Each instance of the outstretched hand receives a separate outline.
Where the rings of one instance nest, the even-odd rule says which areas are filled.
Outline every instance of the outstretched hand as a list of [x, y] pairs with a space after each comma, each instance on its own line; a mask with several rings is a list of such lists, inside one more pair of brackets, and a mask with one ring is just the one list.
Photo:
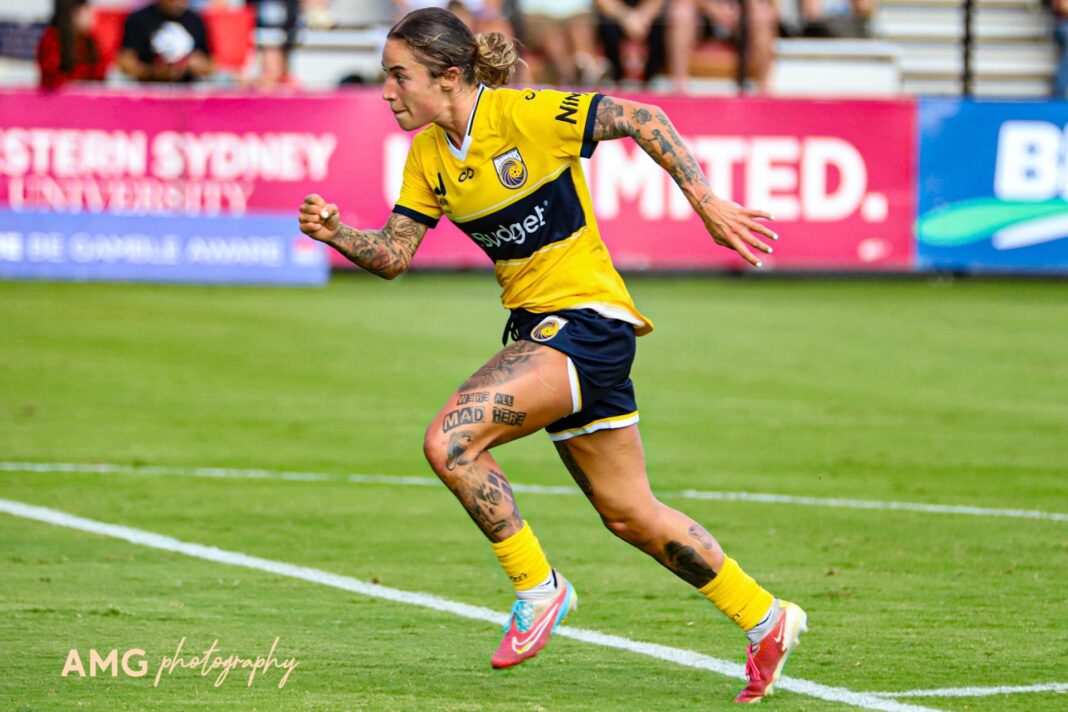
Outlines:
[[758, 234], [772, 240], [778, 240], [778, 235], [756, 219], [773, 220], [772, 216], [766, 212], [745, 207], [729, 200], [713, 198], [701, 210], [702, 219], [706, 228], [717, 244], [736, 251], [753, 266], [761, 267], [763, 263], [750, 248], [768, 254], [772, 254], [772, 248], [754, 233]]
[[340, 218], [338, 206], [334, 204], [328, 204], [319, 194], [312, 194], [305, 197], [304, 202], [301, 206], [299, 218], [300, 230], [305, 234], [319, 241], [328, 242], [335, 236], [340, 227]]

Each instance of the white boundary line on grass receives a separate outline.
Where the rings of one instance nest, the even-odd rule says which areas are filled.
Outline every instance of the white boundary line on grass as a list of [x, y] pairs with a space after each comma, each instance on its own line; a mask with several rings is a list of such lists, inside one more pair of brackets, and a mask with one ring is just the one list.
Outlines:
[[901, 698], [906, 697], [971, 697], [992, 696], [1025, 693], [1054, 692], [1068, 692], [1068, 682], [1050, 683], [1023, 686], [975, 687], [952, 688], [923, 690], [913, 690], [897, 692], [883, 692], [869, 693], [879, 697]]
[[[346, 481], [356, 483], [439, 487], [441, 482], [435, 478], [361, 474], [335, 475], [320, 473], [203, 467], [132, 466], [111, 464], [0, 462], [0, 472], [127, 474], [249, 479], [265, 479], [307, 481]], [[710, 491], [689, 489], [675, 492], [658, 492], [659, 496], [700, 500], [737, 501], [890, 511], [909, 511], [929, 513], [1060, 521], [1068, 522], [1068, 513], [1049, 512], [1033, 510], [987, 508], [959, 505], [945, 505], [908, 502], [808, 497], [762, 493]], [[566, 495], [577, 495], [581, 492], [575, 487], [528, 485], [513, 483], [513, 491], [541, 494]]]
[[[496, 611], [452, 601], [429, 594], [399, 590], [312, 568], [295, 565], [183, 541], [151, 532], [84, 518], [58, 510], [0, 498], [0, 511], [19, 517], [119, 539], [135, 544], [224, 564], [239, 566], [323, 585], [367, 596], [430, 609], [499, 625], [505, 624], [506, 616]], [[562, 625], [556, 635], [604, 647], [627, 651], [688, 667], [711, 671], [732, 678], [744, 679], [743, 667], [739, 664], [690, 651]], [[939, 712], [930, 708], [908, 704], [866, 693], [828, 686], [802, 679], [783, 677], [777, 684], [777, 688], [816, 698], [884, 712]]]

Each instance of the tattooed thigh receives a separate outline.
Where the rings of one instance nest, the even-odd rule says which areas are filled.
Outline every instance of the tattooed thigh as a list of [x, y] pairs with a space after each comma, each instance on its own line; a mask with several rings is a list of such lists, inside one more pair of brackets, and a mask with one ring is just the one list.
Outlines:
[[538, 366], [539, 352], [546, 347], [525, 340], [516, 342], [501, 350], [461, 385], [461, 391], [475, 391], [488, 389], [508, 382]]
[[594, 493], [593, 488], [588, 475], [572, 455], [566, 442], [557, 442], [555, 445], [561, 459], [567, 469], [584, 494], [588, 497], [592, 497]]
[[450, 403], [441, 415], [441, 433], [448, 433], [462, 426], [471, 426], [489, 423], [495, 426], [505, 426], [510, 429], [521, 428], [527, 421], [529, 413], [522, 405], [522, 399], [517, 405], [517, 396], [505, 386], [498, 390], [461, 391], [457, 393], [454, 403]]

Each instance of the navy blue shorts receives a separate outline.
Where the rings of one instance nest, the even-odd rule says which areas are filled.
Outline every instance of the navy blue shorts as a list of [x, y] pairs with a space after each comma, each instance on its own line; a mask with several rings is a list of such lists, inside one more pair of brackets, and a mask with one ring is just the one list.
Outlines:
[[633, 385], [629, 376], [635, 354], [636, 338], [633, 324], [606, 317], [590, 309], [563, 310], [540, 314], [519, 309], [513, 310], [505, 333], [517, 340], [528, 340], [554, 348], [568, 356], [573, 406], [573, 413], [545, 427], [551, 440], [560, 441], [605, 429], [621, 428], [637, 423], [639, 419]]

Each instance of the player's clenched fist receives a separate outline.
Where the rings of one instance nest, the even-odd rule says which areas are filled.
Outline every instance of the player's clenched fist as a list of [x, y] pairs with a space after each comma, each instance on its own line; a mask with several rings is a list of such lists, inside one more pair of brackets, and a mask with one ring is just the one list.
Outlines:
[[326, 203], [317, 193], [306, 196], [300, 210], [299, 220], [301, 232], [314, 239], [328, 243], [337, 233], [340, 225], [338, 205]]

